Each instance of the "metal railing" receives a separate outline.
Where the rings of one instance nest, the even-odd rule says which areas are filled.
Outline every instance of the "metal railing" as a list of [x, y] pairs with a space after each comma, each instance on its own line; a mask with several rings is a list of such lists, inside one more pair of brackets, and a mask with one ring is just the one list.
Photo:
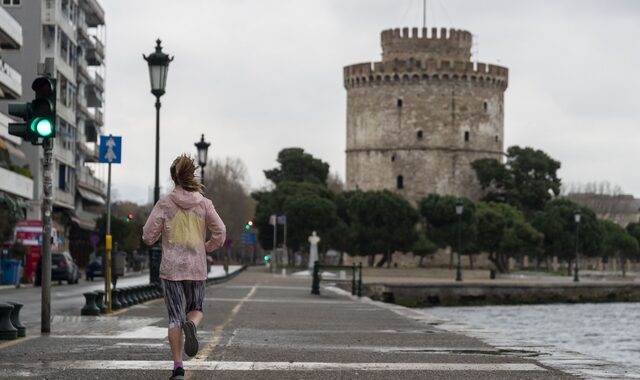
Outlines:
[[313, 272], [311, 294], [320, 295], [320, 282], [323, 280], [321, 270], [351, 270], [352, 274], [351, 283], [351, 294], [355, 296], [362, 297], [362, 263], [356, 264], [354, 263], [350, 266], [345, 266], [325, 265], [321, 264], [317, 261], [314, 262]]

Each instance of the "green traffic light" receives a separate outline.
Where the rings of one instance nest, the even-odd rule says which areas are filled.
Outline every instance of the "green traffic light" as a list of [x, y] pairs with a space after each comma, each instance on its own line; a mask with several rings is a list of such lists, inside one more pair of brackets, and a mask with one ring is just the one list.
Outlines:
[[268, 255], [266, 255], [263, 257], [264, 261], [268, 261], [270, 260], [270, 256]]
[[43, 118], [37, 118], [32, 121], [31, 126], [32, 131], [36, 132], [40, 137], [50, 137], [53, 133], [53, 125], [49, 119]]
[[246, 226], [245, 224], [245, 229], [248, 230], [250, 230], [251, 226], [247, 224]]

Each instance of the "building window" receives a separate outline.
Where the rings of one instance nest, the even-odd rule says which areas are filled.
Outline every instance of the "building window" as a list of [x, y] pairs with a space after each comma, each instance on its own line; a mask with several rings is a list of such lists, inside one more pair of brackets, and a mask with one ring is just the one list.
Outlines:
[[402, 189], [404, 188], [403, 177], [402, 175], [398, 175], [396, 179], [396, 185], [397, 189]]
[[396, 155], [394, 154], [392, 154], [391, 159], [392, 162], [395, 162], [396, 158]]
[[467, 142], [470, 140], [470, 135], [469, 131], [465, 131], [464, 134], [464, 141]]
[[21, 6], [21, 0], [2, 0], [2, 5], [8, 7], [17, 7]]
[[397, 100], [397, 106], [398, 108], [402, 108], [403, 106], [403, 99], [399, 98]]
[[498, 142], [499, 142], [499, 136], [495, 136], [495, 141]]
[[486, 113], [488, 110], [488, 103], [489, 102], [485, 101], [483, 103], [483, 108]]
[[58, 177], [58, 189], [60, 189], [64, 191], [66, 191], [67, 167], [63, 164], [59, 164]]
[[416, 138], [419, 140], [422, 140], [423, 138], [423, 132], [422, 130], [418, 130], [416, 134]]

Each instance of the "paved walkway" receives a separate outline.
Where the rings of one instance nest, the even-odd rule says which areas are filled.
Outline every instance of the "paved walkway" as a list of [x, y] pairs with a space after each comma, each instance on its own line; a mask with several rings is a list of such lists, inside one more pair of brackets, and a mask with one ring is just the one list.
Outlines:
[[[544, 366], [519, 354], [500, 351], [476, 339], [443, 331], [430, 324], [430, 319], [408, 309], [367, 301], [359, 301], [341, 293], [323, 289], [321, 296], [310, 296], [310, 279], [287, 277], [266, 273], [260, 268], [253, 268], [226, 283], [208, 288], [205, 306], [205, 320], [200, 328], [201, 348], [198, 356], [184, 363], [188, 379], [425, 379], [569, 379], [573, 377]], [[76, 379], [169, 379], [171, 365], [166, 332], [166, 312], [160, 299], [133, 307], [113, 316], [103, 317], [55, 316], [50, 336], [36, 336], [37, 326], [29, 326], [27, 339], [0, 343], [0, 378]]]

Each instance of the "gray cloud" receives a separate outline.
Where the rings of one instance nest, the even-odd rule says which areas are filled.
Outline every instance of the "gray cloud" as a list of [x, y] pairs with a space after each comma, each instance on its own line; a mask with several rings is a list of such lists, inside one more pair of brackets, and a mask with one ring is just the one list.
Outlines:
[[[107, 15], [107, 131], [124, 137], [125, 163], [114, 171], [114, 184], [123, 199], [146, 202], [154, 174], [154, 100], [149, 91], [148, 72], [141, 55], [151, 53], [156, 37], [161, 37], [166, 51], [177, 56], [169, 69], [167, 93], [162, 99], [161, 164], [162, 184], [168, 184], [168, 165], [180, 152], [195, 152], [193, 144], [203, 132], [212, 145], [210, 153], [215, 157], [236, 156], [247, 164], [253, 188], [264, 185], [262, 170], [273, 167], [278, 150], [287, 146], [300, 146], [329, 163], [344, 177], [345, 119], [345, 92], [342, 86], [342, 66], [380, 59], [379, 33], [383, 28], [421, 25], [421, 0], [289, 0], [145, 1], [103, 0]], [[640, 193], [640, 179], [630, 174], [640, 159], [636, 156], [635, 142], [640, 140], [638, 96], [640, 77], [634, 73], [640, 59], [634, 36], [640, 35], [640, 1], [548, 1], [544, 2], [429, 0], [428, 24], [469, 30], [477, 37], [479, 61], [503, 64], [510, 68], [510, 86], [506, 93], [506, 144], [530, 145], [543, 150], [564, 163], [560, 174], [566, 182], [606, 180], [619, 184], [626, 192]]]

